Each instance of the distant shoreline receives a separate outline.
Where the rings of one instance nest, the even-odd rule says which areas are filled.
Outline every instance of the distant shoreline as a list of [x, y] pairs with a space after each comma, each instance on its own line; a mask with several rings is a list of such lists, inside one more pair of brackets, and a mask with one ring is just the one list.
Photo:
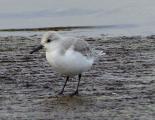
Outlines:
[[68, 31], [76, 29], [92, 29], [99, 28], [97, 29], [102, 28], [111, 28], [118, 27], [122, 27], [125, 25], [102, 25], [98, 26], [66, 26], [52, 27], [45, 27], [31, 28], [14, 28], [4, 29], [0, 29], [0, 32], [9, 32], [24, 31], [47, 31], [51, 30], [56, 31]]

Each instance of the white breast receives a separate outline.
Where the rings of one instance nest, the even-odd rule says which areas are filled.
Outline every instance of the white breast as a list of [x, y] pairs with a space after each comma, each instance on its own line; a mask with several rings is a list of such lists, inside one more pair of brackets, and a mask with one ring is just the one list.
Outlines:
[[84, 56], [78, 52], [71, 50], [73, 49], [69, 49], [64, 53], [66, 54], [62, 54], [59, 52], [58, 51], [46, 52], [46, 56], [47, 60], [53, 68], [54, 69], [59, 72], [63, 74], [70, 75], [74, 75], [79, 74], [90, 69], [93, 63], [93, 58], [88, 58]]

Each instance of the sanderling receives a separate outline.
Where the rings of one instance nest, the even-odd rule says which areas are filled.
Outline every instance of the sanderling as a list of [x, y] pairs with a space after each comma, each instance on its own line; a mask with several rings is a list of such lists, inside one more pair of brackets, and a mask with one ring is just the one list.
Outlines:
[[53, 69], [62, 74], [66, 76], [66, 80], [62, 89], [60, 93], [58, 94], [63, 94], [64, 90], [65, 87], [67, 82], [71, 76], [78, 75], [78, 82], [77, 87], [75, 92], [70, 95], [77, 95], [78, 93], [78, 89], [82, 73], [89, 70], [91, 67], [94, 61], [94, 56], [93, 58], [92, 52], [88, 43], [82, 39], [77, 38], [73, 37], [65, 37], [61, 35], [54, 31], [51, 31], [44, 34], [41, 41], [41, 45], [36, 48], [32, 51], [29, 53], [31, 54], [43, 48], [45, 48], [46, 52], [46, 58], [49, 63], [53, 68]]

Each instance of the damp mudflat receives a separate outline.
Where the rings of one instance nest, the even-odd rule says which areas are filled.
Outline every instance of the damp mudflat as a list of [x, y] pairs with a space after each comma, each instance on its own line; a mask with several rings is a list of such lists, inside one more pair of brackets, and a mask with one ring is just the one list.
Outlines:
[[31, 55], [29, 53], [40, 41], [40, 36], [35, 35], [26, 37], [20, 36], [14, 36], [0, 37], [0, 119], [3, 120], [49, 120], [53, 119], [60, 120], [66, 119], [73, 120], [91, 120], [89, 119], [98, 120], [153, 120], [155, 117], [155, 36], [151, 36], [143, 37], [139, 36], [125, 37], [126, 36], [118, 37], [99, 36], [97, 37], [82, 36], [81, 38], [87, 40], [89, 44], [98, 50], [103, 50], [106, 54], [98, 59], [94, 64], [91, 70], [83, 74], [79, 90], [80, 95], [72, 97], [68, 95], [75, 90], [77, 83], [77, 77], [75, 77], [69, 81], [66, 88], [63, 96], [57, 95], [64, 83], [64, 77], [53, 71], [51, 66], [47, 62], [45, 58], [45, 52], [41, 51]]

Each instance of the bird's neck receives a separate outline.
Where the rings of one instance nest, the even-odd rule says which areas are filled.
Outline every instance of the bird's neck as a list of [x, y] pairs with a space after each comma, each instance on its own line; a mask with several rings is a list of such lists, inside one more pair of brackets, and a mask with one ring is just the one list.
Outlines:
[[62, 46], [61, 42], [53, 42], [53, 43], [48, 46], [47, 45], [46, 51], [47, 53], [51, 53], [56, 52], [60, 54], [65, 54], [65, 50], [66, 51], [64, 47]]

